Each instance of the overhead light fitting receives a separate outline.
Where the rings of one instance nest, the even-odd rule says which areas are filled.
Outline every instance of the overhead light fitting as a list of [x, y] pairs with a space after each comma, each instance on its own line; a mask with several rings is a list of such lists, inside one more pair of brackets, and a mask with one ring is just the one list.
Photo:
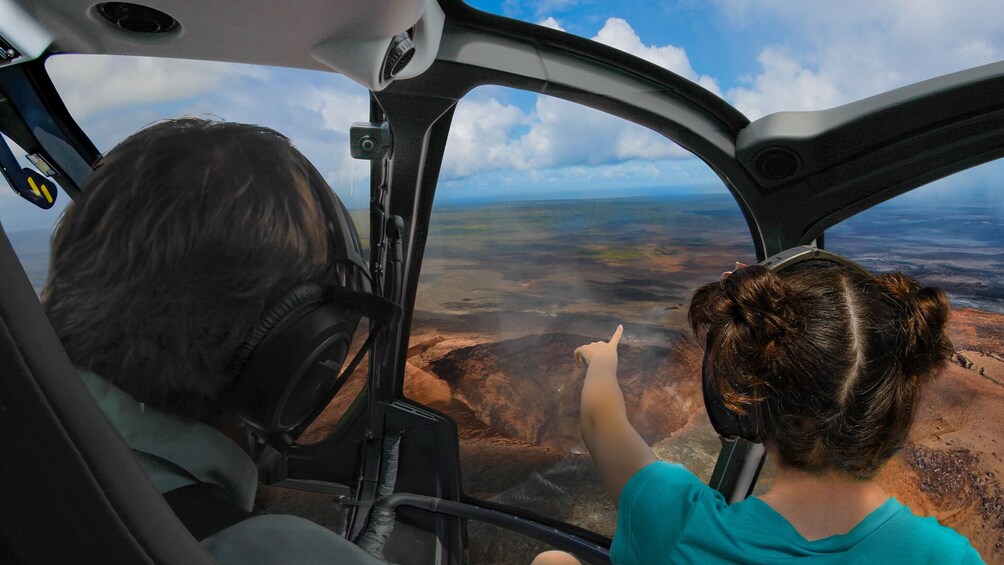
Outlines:
[[95, 10], [99, 15], [114, 26], [121, 30], [136, 34], [165, 34], [177, 30], [180, 26], [177, 20], [167, 14], [156, 9], [138, 4], [123, 2], [107, 2], [96, 5]]

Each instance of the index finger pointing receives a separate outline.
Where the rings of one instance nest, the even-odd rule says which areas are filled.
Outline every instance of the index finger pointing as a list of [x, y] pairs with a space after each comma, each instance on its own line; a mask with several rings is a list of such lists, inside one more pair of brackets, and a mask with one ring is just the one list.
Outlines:
[[609, 342], [612, 345], [616, 346], [618, 345], [623, 333], [623, 325], [619, 325], [611, 338]]

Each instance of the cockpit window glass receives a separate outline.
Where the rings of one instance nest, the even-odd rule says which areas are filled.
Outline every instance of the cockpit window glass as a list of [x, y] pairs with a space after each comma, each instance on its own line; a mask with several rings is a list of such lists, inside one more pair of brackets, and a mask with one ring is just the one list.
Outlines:
[[[349, 210], [364, 247], [368, 248], [369, 163], [350, 158], [348, 138], [350, 123], [366, 120], [369, 114], [369, 92], [342, 76], [334, 73], [212, 62], [97, 55], [57, 55], [48, 59], [45, 67], [69, 112], [102, 153], [107, 151], [130, 134], [156, 121], [183, 116], [192, 116], [265, 125], [283, 134], [314, 164]], [[70, 201], [65, 193], [60, 194], [53, 210], [42, 211], [4, 187], [0, 200], [0, 219], [37, 293], [41, 291], [47, 276], [51, 234], [62, 208]], [[335, 424], [362, 387], [366, 371], [358, 371], [331, 405], [331, 412], [322, 415], [304, 438], [312, 441], [321, 439]], [[17, 157], [27, 166], [23, 150], [9, 143]]]
[[1004, 192], [999, 187], [1004, 174], [1004, 161], [995, 161], [964, 171], [909, 192], [858, 214], [826, 231], [826, 248], [853, 258], [867, 268], [876, 272], [901, 271], [927, 284], [940, 287], [947, 291], [954, 307], [1004, 314]]
[[717, 1], [712, 2], [623, 0], [606, 2], [569, 0], [466, 0], [473, 8], [588, 38], [653, 63], [697, 83], [728, 102], [752, 120], [777, 111], [821, 110], [845, 104], [913, 83], [1000, 60], [1004, 51], [1004, 16], [993, 2], [954, 3], [944, 0], [918, 5], [860, 0], [840, 3]]
[[863, 212], [826, 231], [826, 248], [851, 258], [875, 273], [901, 271], [925, 284], [945, 289], [953, 307], [948, 329], [956, 354], [937, 380], [927, 386], [909, 442], [878, 477], [890, 494], [936, 517], [966, 536], [983, 557], [999, 555], [1004, 536], [1000, 506], [1004, 468], [999, 433], [1004, 427], [1004, 314], [1004, 193], [1001, 189], [1004, 161], [994, 161], [918, 188]]
[[[315, 165], [352, 213], [364, 247], [368, 247], [368, 215], [369, 165], [349, 156], [348, 131], [352, 122], [365, 120], [369, 113], [369, 97], [366, 89], [335, 73], [213, 62], [101, 55], [59, 55], [47, 59], [46, 69], [71, 115], [100, 151], [104, 153], [130, 134], [153, 122], [184, 115], [260, 124], [284, 133]], [[37, 292], [41, 290], [47, 275], [50, 235], [63, 207], [71, 200], [61, 193], [52, 209], [44, 211], [19, 198], [4, 185], [0, 200], [0, 219]], [[4, 138], [24, 167], [30, 167], [23, 150]]]
[[[633, 423], [663, 458], [684, 462], [704, 480], [709, 478], [720, 445], [704, 415], [699, 386], [700, 351], [686, 327], [686, 307], [696, 286], [717, 279], [737, 261], [753, 261], [754, 252], [748, 229], [735, 201], [708, 166], [671, 142], [635, 124], [563, 100], [488, 86], [474, 91], [458, 105], [447, 147], [416, 300], [404, 395], [450, 415], [459, 425], [462, 480], [467, 495], [523, 508], [612, 536], [616, 511], [602, 489], [578, 430], [579, 396], [585, 369], [574, 364], [574, 348], [611, 335], [619, 323], [626, 327], [620, 350], [620, 377]], [[518, 562], [525, 546], [498, 548], [512, 538], [472, 523], [470, 539], [472, 562], [491, 562], [493, 555], [509, 554], [508, 562]]]
[[[217, 62], [103, 55], [59, 55], [47, 59], [46, 69], [71, 114], [101, 151], [105, 151], [129, 134], [155, 121], [185, 115], [194, 115], [264, 125], [285, 134], [312, 161], [341, 196], [343, 188], [358, 188], [360, 202], [368, 199], [368, 184], [359, 182], [369, 173], [366, 163], [350, 160], [347, 140], [350, 123], [365, 119], [369, 113], [369, 94], [363, 87], [336, 73]], [[343, 199], [351, 201], [354, 194], [347, 192]]]

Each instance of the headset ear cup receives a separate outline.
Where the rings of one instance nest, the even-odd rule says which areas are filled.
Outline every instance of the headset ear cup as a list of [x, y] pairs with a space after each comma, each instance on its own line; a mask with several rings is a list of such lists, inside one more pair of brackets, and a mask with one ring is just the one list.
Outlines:
[[[702, 364], [702, 391], [706, 409], [710, 422], [718, 434], [724, 437], [741, 437], [750, 441], [758, 442], [754, 420], [750, 415], [739, 414], [726, 407], [711, 380], [710, 371], [709, 348], [706, 348]], [[750, 414], [755, 414], [759, 412], [758, 406], [753, 406]]]
[[248, 333], [238, 351], [233, 365], [236, 373], [235, 386], [241, 382], [241, 373], [257, 349], [275, 327], [281, 323], [288, 314], [303, 304], [313, 301], [319, 301], [323, 299], [324, 293], [322, 286], [315, 283], [303, 283], [291, 289], [265, 311]]
[[347, 353], [360, 316], [350, 309], [332, 304], [320, 284], [306, 283], [291, 290], [265, 312], [249, 333], [238, 357], [241, 364], [230, 395], [230, 405], [247, 424], [270, 437], [281, 435], [299, 424], [325, 396], [335, 379]]
[[[709, 419], [713, 427], [719, 435], [726, 437], [738, 435], [738, 415], [725, 407], [721, 398], [711, 380], [710, 371], [709, 346], [705, 351], [702, 366], [702, 390], [704, 402]], [[712, 342], [709, 337], [708, 343]]]

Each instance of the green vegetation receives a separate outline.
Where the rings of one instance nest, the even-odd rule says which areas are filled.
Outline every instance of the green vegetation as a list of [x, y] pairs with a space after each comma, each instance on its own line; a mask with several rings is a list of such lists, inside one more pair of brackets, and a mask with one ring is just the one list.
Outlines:
[[589, 246], [591, 247], [581, 248], [576, 251], [578, 256], [603, 262], [622, 262], [643, 259], [649, 256], [646, 246]]

